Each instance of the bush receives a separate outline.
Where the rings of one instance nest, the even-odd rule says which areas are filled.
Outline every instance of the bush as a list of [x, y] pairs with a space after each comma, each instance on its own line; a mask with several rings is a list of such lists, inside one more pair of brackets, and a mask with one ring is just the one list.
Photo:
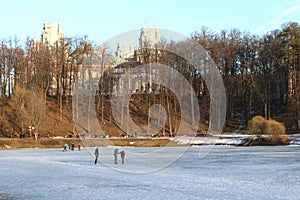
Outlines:
[[260, 137], [260, 136], [265, 133], [264, 132], [266, 124], [266, 120], [261, 116], [256, 116], [251, 120], [249, 120], [248, 125], [248, 127], [250, 134], [257, 135]]
[[286, 134], [286, 130], [284, 124], [271, 119], [272, 120], [267, 120], [261, 116], [254, 116], [253, 119], [248, 122], [248, 129], [250, 134], [256, 135], [260, 139], [262, 135], [264, 135], [268, 137], [266, 139], [270, 140], [271, 145], [272, 144], [287, 144], [288, 140], [288, 138]]

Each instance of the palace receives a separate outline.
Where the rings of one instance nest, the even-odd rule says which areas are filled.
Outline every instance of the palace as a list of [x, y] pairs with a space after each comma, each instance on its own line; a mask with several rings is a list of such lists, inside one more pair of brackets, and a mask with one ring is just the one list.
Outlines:
[[45, 21], [43, 25], [43, 32], [41, 36], [41, 39], [42, 43], [51, 46], [59, 46], [59, 42], [62, 38], [63, 40], [63, 34], [61, 31], [61, 24], [59, 23], [50, 23], [46, 21]]

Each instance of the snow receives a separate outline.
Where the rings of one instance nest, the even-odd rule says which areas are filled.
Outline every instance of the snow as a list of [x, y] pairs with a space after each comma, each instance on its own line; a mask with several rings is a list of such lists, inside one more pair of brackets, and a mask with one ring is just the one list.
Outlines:
[[288, 140], [290, 140], [290, 144], [293, 145], [300, 145], [300, 137], [292, 137]]
[[213, 135], [215, 136], [207, 137], [176, 137], [172, 139], [178, 144], [181, 145], [216, 145], [214, 144], [221, 145], [237, 145], [242, 144], [244, 140], [248, 138], [250, 136], [244, 135], [221, 135], [223, 136]]
[[[245, 134], [223, 134], [219, 135], [215, 135], [206, 137], [192, 137], [184, 136], [172, 138], [170, 139], [180, 145], [238, 145], [242, 144], [248, 139], [253, 136]], [[289, 135], [289, 143], [292, 145], [300, 145], [300, 134], [296, 134], [292, 135]], [[263, 135], [262, 137], [268, 137], [267, 135]]]
[[[125, 148], [126, 154], [125, 164], [113, 165], [113, 147], [100, 147], [100, 164], [94, 165], [93, 148], [82, 148], [82, 151], [77, 151], [62, 152], [62, 149], [34, 149], [4, 150], [0, 151], [0, 199], [103, 199], [238, 199], [299, 199], [300, 183], [300, 146], [254, 147], [214, 146], [208, 145], [188, 148], [180, 147], [166, 147], [163, 155], [158, 154], [160, 148], [148, 148], [118, 147], [120, 151]], [[167, 160], [170, 164], [166, 165], [166, 159], [174, 152], [183, 154], [176, 159]], [[151, 171], [140, 169], [148, 167]], [[153, 154], [155, 157], [146, 157]], [[161, 161], [165, 162], [162, 168]]]

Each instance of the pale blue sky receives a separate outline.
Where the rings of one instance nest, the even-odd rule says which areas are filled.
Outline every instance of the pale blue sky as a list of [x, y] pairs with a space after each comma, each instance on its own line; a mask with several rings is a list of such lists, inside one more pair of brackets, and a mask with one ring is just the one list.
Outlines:
[[264, 0], [240, 1], [229, 0], [225, 1], [221, 0], [210, 0], [206, 1], [196, 0], [177, 1], [173, 0], [154, 0], [144, 1], [140, 0], [134, 1], [124, 0], [120, 1], [114, 0], [108, 0], [104, 1], [96, 0], [51, 0], [47, 1], [35, 0], [9, 0], [5, 1], [0, 1], [1, 8], [0, 17], [0, 39], [7, 38], [15, 35], [22, 40], [28, 37], [39, 39], [41, 34], [44, 20], [51, 22], [55, 22], [60, 21], [62, 25], [62, 30], [65, 36], [75, 36], [88, 35], [90, 39], [99, 43], [104, 41], [117, 34], [127, 31], [140, 28], [145, 24], [150, 27], [155, 26], [159, 28], [172, 30], [188, 36], [196, 30], [200, 30], [201, 26], [206, 26], [215, 32], [219, 33], [222, 29], [229, 30], [233, 28], [237, 28], [242, 31], [249, 31], [252, 33], [262, 34], [266, 32], [280, 27], [283, 22], [294, 21], [300, 23], [300, 0]]

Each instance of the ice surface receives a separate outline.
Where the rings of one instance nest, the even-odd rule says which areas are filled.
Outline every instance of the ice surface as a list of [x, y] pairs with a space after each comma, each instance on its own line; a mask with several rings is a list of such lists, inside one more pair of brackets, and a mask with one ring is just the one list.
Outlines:
[[[133, 155], [156, 151], [156, 148], [134, 148], [130, 147], [120, 148], [126, 150], [126, 164], [113, 165], [113, 147], [100, 148], [100, 162], [94, 166], [93, 148], [88, 149], [84, 148], [80, 151], [62, 152], [62, 149], [34, 149], [6, 150], [0, 151], [0, 199], [121, 199], [243, 199], [299, 199], [300, 183], [300, 146], [260, 147], [215, 146], [212, 150], [209, 146], [190, 147], [179, 159], [163, 168], [150, 173], [127, 173], [128, 169], [133, 172], [145, 167], [159, 165], [163, 156], [168, 158], [168, 154], [151, 157], [141, 157], [137, 158]], [[200, 156], [205, 148], [210, 148], [210, 152], [205, 156]], [[180, 147], [170, 148], [170, 153]]]

